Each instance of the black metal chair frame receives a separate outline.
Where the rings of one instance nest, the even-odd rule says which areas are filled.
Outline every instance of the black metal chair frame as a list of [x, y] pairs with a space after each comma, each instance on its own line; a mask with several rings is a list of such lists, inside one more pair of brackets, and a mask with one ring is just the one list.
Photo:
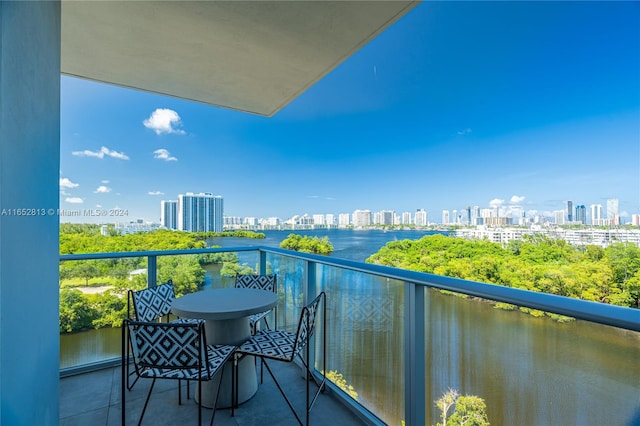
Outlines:
[[[127, 317], [137, 321], [154, 322], [164, 317], [165, 322], [169, 322], [169, 317], [171, 310], [171, 306], [170, 302], [175, 298], [175, 293], [171, 279], [166, 283], [152, 287], [136, 291], [128, 290], [127, 295]], [[128, 356], [126, 360], [127, 370], [127, 389], [130, 390], [134, 387], [139, 377], [137, 374], [135, 381], [130, 382], [130, 377], [137, 373], [130, 370], [130, 360]], [[139, 295], [149, 294], [150, 303], [142, 305]], [[189, 319], [179, 319], [172, 322], [180, 323], [191, 322], [197, 322], [197, 320]], [[126, 339], [127, 353], [130, 354], [130, 341]], [[189, 383], [187, 380], [187, 390], [189, 393]]]
[[[225, 364], [233, 358], [236, 347], [231, 345], [207, 345], [204, 329], [204, 321], [184, 323], [167, 323], [136, 321], [124, 319], [121, 336], [122, 350], [121, 381], [121, 421], [124, 426], [126, 417], [126, 394], [125, 389], [127, 385], [128, 373], [125, 366], [125, 359], [130, 355], [126, 351], [125, 340], [129, 340], [133, 351], [134, 372], [140, 377], [153, 379], [137, 425], [141, 424], [157, 379], [185, 380], [196, 380], [198, 384], [198, 392], [202, 396], [202, 382], [214, 379], [217, 374], [221, 374], [212, 411], [210, 425], [213, 425], [220, 388]], [[189, 329], [193, 329], [180, 351], [180, 356], [165, 353], [168, 347], [160, 342], [155, 344], [141, 332], [139, 328], [156, 329], [164, 329], [165, 335], [174, 335], [182, 330], [180, 336], [184, 337]], [[198, 426], [202, 420], [202, 400], [198, 404]], [[210, 359], [214, 355], [217, 365], [211, 366]], [[175, 352], [174, 340], [169, 350]], [[234, 391], [235, 383], [232, 379], [232, 396]], [[179, 406], [182, 403], [179, 389]], [[159, 331], [149, 334], [158, 335]], [[212, 356], [209, 351], [215, 352]]]
[[[309, 414], [320, 393], [324, 391], [326, 384], [326, 294], [322, 291], [314, 300], [302, 308], [296, 333], [290, 356], [286, 357], [265, 352], [260, 349], [254, 350], [244, 345], [253, 345], [260, 348], [259, 341], [261, 335], [267, 335], [271, 333], [281, 333], [276, 330], [261, 330], [237, 349], [234, 358], [235, 379], [238, 374], [238, 362], [245, 354], [261, 358], [263, 364], [266, 368], [300, 425], [309, 424]], [[269, 366], [266, 359], [285, 362], [293, 362], [297, 356], [301, 360], [306, 370], [306, 404], [305, 423], [303, 423], [299, 415]], [[322, 378], [320, 382], [311, 371], [307, 362], [310, 356], [310, 339], [314, 336], [320, 302], [322, 305], [322, 318], [323, 322], [322, 333], [322, 356], [323, 360]], [[310, 377], [318, 388], [310, 402], [310, 390], [309, 385]], [[238, 397], [238, 387], [236, 383], [235, 387], [234, 404], [237, 405]], [[300, 356], [303, 348], [305, 356]]]

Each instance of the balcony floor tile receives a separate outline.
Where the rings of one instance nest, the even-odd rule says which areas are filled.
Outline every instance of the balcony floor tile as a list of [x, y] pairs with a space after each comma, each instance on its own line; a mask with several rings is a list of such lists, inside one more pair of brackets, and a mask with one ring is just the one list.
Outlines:
[[[120, 385], [120, 366], [63, 378], [60, 382], [60, 422], [61, 426], [90, 425], [116, 426], [121, 424]], [[222, 426], [262, 426], [266, 424], [289, 425], [297, 425], [296, 421], [274, 383], [265, 370], [264, 382], [253, 397], [236, 409], [235, 416], [231, 417], [230, 409], [217, 409], [214, 424]], [[196, 384], [191, 385], [191, 399], [186, 400], [186, 385], [183, 384], [182, 405], [178, 405], [177, 382], [169, 380], [158, 380], [155, 385], [144, 420], [144, 424], [168, 425], [191, 424], [197, 422], [197, 407], [193, 399]], [[311, 422], [314, 426], [357, 425], [365, 424], [328, 391], [320, 396], [311, 412]], [[304, 416], [305, 384], [299, 369], [294, 365], [272, 362], [270, 365], [296, 408]], [[149, 388], [151, 380], [140, 380], [132, 390], [127, 392], [127, 424], [136, 424]], [[202, 408], [203, 423], [209, 424], [211, 409]], [[313, 391], [314, 385], [309, 388]]]

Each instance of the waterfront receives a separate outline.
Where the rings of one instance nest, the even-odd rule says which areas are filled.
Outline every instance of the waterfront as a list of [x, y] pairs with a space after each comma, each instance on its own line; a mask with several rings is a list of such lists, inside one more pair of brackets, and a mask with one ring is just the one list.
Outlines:
[[[464, 394], [473, 394], [485, 398], [489, 419], [493, 425], [508, 424], [627, 424], [640, 406], [640, 338], [639, 334], [580, 321], [561, 324], [547, 318], [536, 318], [516, 312], [496, 310], [489, 304], [456, 297], [429, 290], [426, 296], [426, 406], [433, 425], [438, 419], [433, 402], [450, 387]], [[321, 267], [318, 276], [321, 289], [327, 292], [331, 319], [327, 330], [329, 335], [328, 368], [340, 372], [358, 394], [358, 399], [389, 424], [399, 425], [403, 415], [404, 323], [404, 284], [395, 281], [331, 267]], [[386, 241], [418, 238], [424, 234], [416, 232], [336, 231], [307, 231], [307, 235], [322, 237], [333, 232], [329, 239], [336, 249], [333, 255], [356, 260], [362, 260], [377, 251]], [[73, 358], [75, 363], [91, 362], [97, 353], [106, 358], [119, 356], [119, 330], [104, 329], [61, 336], [65, 353], [60, 362]], [[281, 296], [279, 326], [291, 326], [297, 319], [295, 313], [300, 304], [304, 269], [302, 263], [270, 254], [266, 260], [278, 272], [280, 286], [287, 289]], [[264, 240], [226, 239], [215, 243], [228, 247], [255, 245], [277, 246], [290, 232], [271, 231]], [[218, 276], [214, 266], [207, 273], [211, 287], [227, 286]], [[84, 352], [86, 357], [73, 355]]]

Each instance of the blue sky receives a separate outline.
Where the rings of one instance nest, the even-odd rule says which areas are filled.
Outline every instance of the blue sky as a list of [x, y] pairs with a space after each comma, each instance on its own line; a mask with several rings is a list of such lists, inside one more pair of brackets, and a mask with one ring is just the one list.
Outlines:
[[[270, 119], [163, 96], [62, 76], [61, 113], [61, 209], [123, 208], [129, 211], [125, 220], [159, 221], [160, 201], [188, 192], [208, 192], [223, 196], [225, 215], [288, 218], [296, 214], [350, 213], [357, 209], [408, 211], [425, 208], [431, 221], [440, 222], [442, 209], [462, 209], [468, 206], [518, 208], [531, 214], [566, 209], [567, 199], [576, 204], [606, 204], [606, 198], [619, 198], [623, 222], [640, 209], [640, 2], [424, 2]], [[74, 221], [91, 222], [91, 218], [81, 217]]]

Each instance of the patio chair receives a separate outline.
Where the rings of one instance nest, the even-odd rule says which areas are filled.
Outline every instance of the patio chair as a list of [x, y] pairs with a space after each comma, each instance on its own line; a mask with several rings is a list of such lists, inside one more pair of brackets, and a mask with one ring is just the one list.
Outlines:
[[[134, 370], [139, 378], [148, 378], [152, 380], [138, 423], [140, 425], [146, 411], [154, 385], [157, 379], [189, 380], [198, 380], [198, 392], [202, 396], [202, 382], [212, 380], [223, 368], [226, 362], [232, 358], [236, 347], [232, 345], [207, 345], [204, 329], [204, 321], [200, 321], [185, 323], [166, 323], [135, 321], [127, 319], [123, 322], [122, 333], [121, 402], [121, 419], [124, 426], [126, 417], [125, 398], [126, 377], [128, 373], [125, 369], [125, 357], [128, 358], [128, 354], [125, 350], [125, 341], [128, 335], [131, 341], [133, 353]], [[220, 386], [219, 382], [217, 389], [210, 425], [213, 425]], [[198, 404], [198, 425], [201, 424], [202, 413], [201, 398]], [[182, 402], [179, 392], [179, 405]]]
[[[194, 319], [176, 319], [170, 322], [171, 303], [175, 297], [175, 293], [172, 280], [167, 280], [169, 282], [137, 291], [129, 290], [127, 300], [127, 315], [129, 319], [146, 322], [156, 322], [164, 319], [165, 322], [182, 323], [189, 323], [199, 321]], [[131, 384], [128, 378], [136, 372], [130, 371], [130, 362], [128, 357], [126, 361], [127, 367], [127, 389], [131, 391], [137, 380], [137, 378]], [[127, 353], [130, 353], [129, 348], [130, 341], [127, 339], [126, 343], [127, 347]]]
[[[239, 358], [246, 355], [250, 355], [261, 359], [263, 363], [300, 425], [309, 424], [309, 413], [320, 393], [325, 390], [326, 377], [325, 373], [326, 353], [326, 294], [322, 291], [312, 302], [302, 308], [296, 333], [277, 330], [261, 330], [237, 348], [234, 360], [236, 370]], [[268, 364], [267, 359], [285, 362], [293, 362], [297, 356], [301, 360], [306, 370], [306, 392], [305, 422], [304, 424]], [[308, 364], [310, 353], [310, 347], [309, 343], [314, 334], [321, 303], [323, 324], [322, 331], [322, 357], [323, 361], [322, 380], [319, 381], [311, 371]], [[311, 400], [309, 384], [311, 378], [318, 388]], [[235, 389], [235, 400], [237, 401], [238, 389], [236, 384]], [[300, 354], [304, 348], [304, 357]], [[237, 377], [237, 371], [233, 376]]]
[[[268, 275], [244, 274], [246, 275], [236, 275], [235, 282], [235, 288], [251, 288], [271, 291], [273, 292], [277, 292], [277, 275], [274, 274]], [[267, 315], [272, 311], [270, 310], [260, 313], [251, 315], [250, 318], [251, 335], [255, 335], [259, 322], [263, 320], [267, 329], [270, 329], [267, 320]], [[275, 325], [277, 328], [277, 307], [273, 309], [275, 313]]]

